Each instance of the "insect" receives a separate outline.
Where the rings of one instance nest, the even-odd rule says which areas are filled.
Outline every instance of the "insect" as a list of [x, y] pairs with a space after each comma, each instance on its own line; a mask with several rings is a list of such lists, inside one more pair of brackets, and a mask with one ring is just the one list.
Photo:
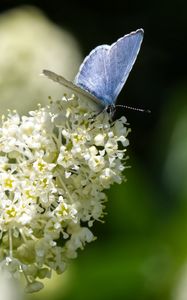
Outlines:
[[[92, 50], [82, 63], [76, 76], [73, 82], [67, 80], [60, 75], [48, 70], [43, 70], [43, 74], [52, 80], [57, 82], [70, 89], [74, 92], [87, 97], [98, 104], [98, 106], [102, 109], [114, 108], [118, 96], [125, 83], [134, 64], [140, 49], [144, 32], [142, 28], [123, 36], [111, 45], [101, 45]], [[142, 109], [134, 109], [138, 111]]]

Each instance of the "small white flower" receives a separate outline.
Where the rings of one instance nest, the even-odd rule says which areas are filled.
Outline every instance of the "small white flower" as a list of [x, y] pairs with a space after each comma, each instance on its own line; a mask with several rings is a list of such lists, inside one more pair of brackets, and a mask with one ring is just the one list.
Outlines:
[[7, 190], [11, 191], [15, 189], [16, 185], [16, 179], [11, 173], [7, 172], [8, 173], [1, 173], [0, 175], [0, 179], [2, 186], [1, 184], [2, 189], [6, 191]]
[[101, 171], [104, 168], [105, 164], [105, 160], [103, 156], [99, 155], [92, 155], [89, 160], [88, 163], [88, 165], [92, 171], [97, 172]]
[[104, 142], [105, 138], [104, 134], [99, 133], [99, 134], [96, 135], [94, 139], [96, 147], [97, 146], [104, 146]]
[[54, 102], [50, 106], [30, 112], [28, 116], [21, 117], [15, 112], [8, 114], [7, 118], [3, 117], [0, 132], [0, 248], [1, 266], [17, 278], [18, 274], [24, 274], [27, 282], [27, 291], [32, 292], [44, 287], [36, 278], [50, 277], [51, 269], [59, 273], [65, 270], [68, 260], [77, 256], [77, 250], [95, 239], [91, 229], [95, 220], [103, 220], [106, 197], [104, 190], [109, 188], [114, 182], [122, 183], [125, 158], [125, 148], [128, 144], [127, 135], [128, 131], [125, 126], [126, 119], [122, 118], [112, 123], [110, 115], [105, 112], [93, 117], [88, 103], [73, 97], [69, 99], [65, 97], [60, 101]]

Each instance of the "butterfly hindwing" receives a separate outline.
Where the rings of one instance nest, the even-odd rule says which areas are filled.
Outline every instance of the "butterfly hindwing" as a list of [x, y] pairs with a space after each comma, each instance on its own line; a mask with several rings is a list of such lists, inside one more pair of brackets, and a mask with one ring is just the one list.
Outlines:
[[105, 94], [102, 93], [107, 89], [108, 82], [107, 79], [107, 72], [105, 72], [107, 67], [107, 54], [109, 49], [108, 45], [97, 46], [94, 50], [93, 49], [90, 53], [85, 59], [80, 67], [78, 74], [76, 76], [74, 81], [76, 85], [87, 91], [92, 94], [96, 97], [102, 102], [102, 100], [105, 107]]

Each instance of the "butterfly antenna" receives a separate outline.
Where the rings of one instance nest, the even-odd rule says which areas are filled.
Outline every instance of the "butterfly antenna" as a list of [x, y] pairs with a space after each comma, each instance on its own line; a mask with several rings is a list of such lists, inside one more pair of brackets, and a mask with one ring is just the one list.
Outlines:
[[151, 113], [151, 111], [147, 109], [135, 108], [130, 106], [120, 105], [121, 104], [117, 105], [119, 104], [115, 105], [115, 107], [121, 107], [136, 111], [142, 112], [145, 113]]

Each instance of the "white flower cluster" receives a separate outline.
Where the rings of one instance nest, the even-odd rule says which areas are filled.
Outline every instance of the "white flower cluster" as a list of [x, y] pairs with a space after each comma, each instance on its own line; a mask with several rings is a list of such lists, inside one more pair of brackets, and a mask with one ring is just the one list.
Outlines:
[[94, 115], [86, 103], [73, 96], [53, 103], [47, 107], [30, 112], [29, 116], [20, 116], [15, 112], [9, 112], [8, 116], [2, 118], [2, 125], [0, 129], [0, 253], [1, 269], [8, 271], [12, 276], [17, 278], [20, 274], [24, 274], [27, 284], [26, 291], [31, 292], [41, 289], [44, 285], [37, 280], [50, 276], [52, 270], [61, 273], [65, 270], [68, 260], [77, 256], [77, 249], [83, 248], [85, 244], [94, 240], [94, 236], [90, 229], [94, 221], [102, 219], [106, 196], [103, 191], [115, 182], [120, 184], [123, 179], [122, 173], [125, 167], [125, 151], [128, 144], [127, 135], [128, 131], [125, 125], [126, 121], [124, 117], [113, 122], [110, 115], [106, 111]]

